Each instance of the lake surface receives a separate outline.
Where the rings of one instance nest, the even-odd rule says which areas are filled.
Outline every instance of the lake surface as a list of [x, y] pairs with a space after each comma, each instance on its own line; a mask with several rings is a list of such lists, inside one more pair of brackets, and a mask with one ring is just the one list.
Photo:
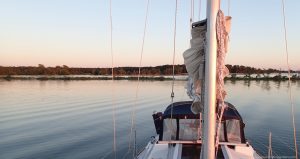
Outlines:
[[[0, 82], [0, 159], [7, 159], [22, 158], [26, 159], [45, 158], [73, 158], [113, 158], [113, 105], [115, 105], [116, 123], [116, 140], [117, 158], [133, 158], [127, 153], [131, 123], [131, 112], [135, 105], [137, 81], [48, 81], [26, 80], [5, 81]], [[246, 125], [245, 133], [248, 140], [260, 154], [266, 156], [268, 151], [268, 134], [272, 131], [272, 147], [274, 156], [294, 156], [293, 135], [291, 117], [291, 108], [288, 93], [288, 82], [260, 81], [226, 81], [227, 96], [226, 100], [235, 105], [242, 116]], [[155, 130], [152, 118], [153, 111], [163, 111], [171, 101], [170, 95], [172, 81], [142, 81], [139, 86], [138, 97], [136, 104], [136, 134], [138, 150], [142, 149], [147, 143], [151, 136], [155, 135]], [[296, 113], [296, 126], [300, 132], [300, 81], [292, 82], [293, 101]], [[175, 97], [174, 101], [189, 100], [184, 89], [185, 81], [175, 81]], [[300, 144], [300, 133], [296, 133]]]

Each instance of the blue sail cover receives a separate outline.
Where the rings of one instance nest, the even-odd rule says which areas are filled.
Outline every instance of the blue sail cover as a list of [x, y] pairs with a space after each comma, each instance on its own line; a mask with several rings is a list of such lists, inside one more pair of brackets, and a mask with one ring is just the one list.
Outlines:
[[[163, 119], [170, 118], [172, 114], [172, 118], [177, 118], [182, 119], [186, 118], [191, 119], [199, 119], [199, 114], [194, 114], [191, 110], [190, 108], [193, 102], [194, 101], [183, 101], [179, 102], [175, 102], [175, 103], [169, 105], [166, 109], [163, 114]], [[227, 108], [225, 108], [222, 120], [227, 120], [234, 119], [238, 120], [243, 121], [242, 118], [236, 109], [233, 105], [227, 102], [224, 103], [227, 105]], [[172, 111], [172, 106], [173, 104], [173, 109]]]

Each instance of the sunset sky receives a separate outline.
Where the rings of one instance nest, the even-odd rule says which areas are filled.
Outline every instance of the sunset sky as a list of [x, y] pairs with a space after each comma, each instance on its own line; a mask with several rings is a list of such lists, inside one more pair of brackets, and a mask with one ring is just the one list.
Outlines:
[[[67, 65], [73, 67], [111, 67], [109, 11], [109, 0], [0, 0], [0, 66], [36, 66], [41, 63], [46, 66]], [[286, 56], [284, 50], [284, 38], [281, 0], [230, 0], [230, 14], [232, 18], [232, 31], [230, 37], [230, 49], [226, 60], [228, 64], [235, 64], [266, 68], [286, 69]], [[113, 47], [115, 66], [138, 66], [139, 61], [147, 0], [112, 0], [113, 36]], [[150, 7], [142, 66], [154, 66], [172, 63], [174, 17], [175, 7], [175, 0], [150, 0]], [[300, 0], [285, 0], [286, 4], [287, 32], [290, 62], [293, 69], [300, 70]], [[178, 13], [176, 47], [176, 64], [183, 64], [182, 52], [189, 48], [189, 41], [190, 33], [189, 28], [190, 8], [190, 0], [178, 0]], [[195, 22], [199, 19], [199, 0], [195, 0]], [[226, 15], [228, 14], [228, 0], [223, 0], [221, 7]], [[205, 18], [206, 3], [202, 0], [201, 19]]]

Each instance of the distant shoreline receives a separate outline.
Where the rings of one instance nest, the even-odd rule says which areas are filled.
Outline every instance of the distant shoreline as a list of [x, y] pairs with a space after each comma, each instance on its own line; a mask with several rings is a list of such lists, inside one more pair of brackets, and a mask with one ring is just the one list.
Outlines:
[[[171, 76], [174, 72], [176, 76], [177, 75], [187, 75], [187, 71], [185, 65], [181, 64], [175, 65], [167, 65], [143, 67], [139, 68], [140, 67], [124, 67], [104, 68], [83, 68], [69, 67], [65, 65], [61, 66], [49, 67], [44, 66], [42, 63], [37, 66], [20, 66], [16, 67], [12, 66], [0, 66], [0, 75], [4, 76], [9, 75], [13, 76], [18, 75], [42, 75], [46, 76], [65, 75], [93, 75], [110, 76], [112, 73], [116, 76], [136, 76], [139, 74], [145, 76]], [[269, 76], [270, 74], [277, 73], [277, 75], [284, 74], [288, 72], [287, 70], [279, 70], [270, 68], [266, 69], [256, 68], [248, 66], [238, 65], [233, 65], [227, 64], [228, 71], [233, 74], [245, 74], [242, 76], [249, 75], [255, 75], [253, 74], [264, 76]], [[300, 73], [300, 70], [296, 71], [297, 70], [290, 70], [291, 73]]]
[[[16, 75], [8, 76], [10, 75], [5, 76], [1, 75], [3, 76], [0, 76], [0, 79], [9, 80], [112, 80], [112, 77], [108, 75], [84, 75], [36, 75], [38, 76], [32, 75]], [[173, 77], [171, 76], [140, 76], [139, 79], [142, 80], [154, 80], [158, 81], [169, 80], [173, 80]], [[136, 76], [116, 76], [115, 75], [114, 80], [138, 80], [138, 77]], [[187, 76], [176, 76], [175, 80], [187, 80]]]
[[[112, 80], [112, 77], [108, 75], [55, 75], [2, 75], [1, 74], [0, 79], [5, 80], [38, 80], [42, 81], [49, 80], [75, 80], [73, 81], [80, 80]], [[238, 76], [234, 74], [231, 74], [231, 75], [225, 78], [225, 80], [245, 80], [258, 81], [256, 80], [263, 81], [284, 81], [288, 80], [288, 77], [286, 76], [277, 75], [273, 76], [253, 76], [241, 75], [241, 74]], [[173, 80], [173, 76], [154, 76], [146, 75], [144, 76], [140, 76], [139, 78], [140, 80], [159, 81], [166, 81]], [[138, 76], [116, 76], [115, 75], [114, 80], [138, 80]], [[188, 79], [188, 75], [176, 75], [175, 74], [174, 79], [178, 81], [185, 81]], [[291, 80], [300, 80], [300, 76], [296, 74], [294, 74], [291, 78]]]

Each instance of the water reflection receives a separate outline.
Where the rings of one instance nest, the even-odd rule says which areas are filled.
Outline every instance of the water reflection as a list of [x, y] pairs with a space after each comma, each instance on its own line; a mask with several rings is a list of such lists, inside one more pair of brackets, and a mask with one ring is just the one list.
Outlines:
[[292, 86], [297, 84], [297, 81], [296, 80], [292, 80], [291, 83]]
[[250, 87], [251, 83], [251, 80], [244, 80], [244, 86]]
[[232, 85], [236, 84], [236, 80], [230, 80], [231, 84], [234, 84]]
[[[93, 81], [0, 81], [0, 139], [0, 158], [79, 158], [110, 158], [112, 154], [113, 129], [112, 124], [112, 83], [116, 89], [114, 93], [116, 107], [117, 149], [118, 156], [123, 156], [128, 150], [128, 132], [130, 132], [131, 116], [130, 116], [135, 97], [136, 81]], [[290, 109], [287, 91], [288, 81], [257, 81], [226, 80], [225, 85], [227, 93], [226, 100], [235, 105], [242, 116], [246, 126], [246, 136], [252, 143], [255, 148], [264, 155], [268, 154], [265, 146], [268, 142], [268, 133], [272, 132], [273, 138], [273, 151], [279, 155], [293, 155], [293, 152], [286, 146], [293, 147]], [[142, 81], [140, 85], [138, 103], [136, 108], [137, 138], [138, 150], [142, 149], [147, 143], [149, 139], [155, 132], [151, 114], [154, 110], [163, 111], [170, 102], [171, 81]], [[189, 100], [184, 89], [186, 81], [175, 81], [175, 101], [182, 100]], [[292, 85], [294, 97], [300, 97], [300, 81], [294, 81]], [[296, 125], [300, 128], [300, 110], [296, 108]], [[294, 98], [295, 107], [299, 109], [300, 98]], [[300, 138], [299, 132], [296, 137]]]
[[275, 85], [276, 88], [279, 89], [280, 89], [281, 83], [280, 79], [279, 81], [274, 81]]
[[45, 81], [40, 81], [39, 83], [39, 87], [42, 89], [44, 89], [46, 85], [47, 82]]
[[262, 90], [270, 91], [271, 90], [270, 81], [268, 80], [264, 81], [263, 80], [261, 86]]

